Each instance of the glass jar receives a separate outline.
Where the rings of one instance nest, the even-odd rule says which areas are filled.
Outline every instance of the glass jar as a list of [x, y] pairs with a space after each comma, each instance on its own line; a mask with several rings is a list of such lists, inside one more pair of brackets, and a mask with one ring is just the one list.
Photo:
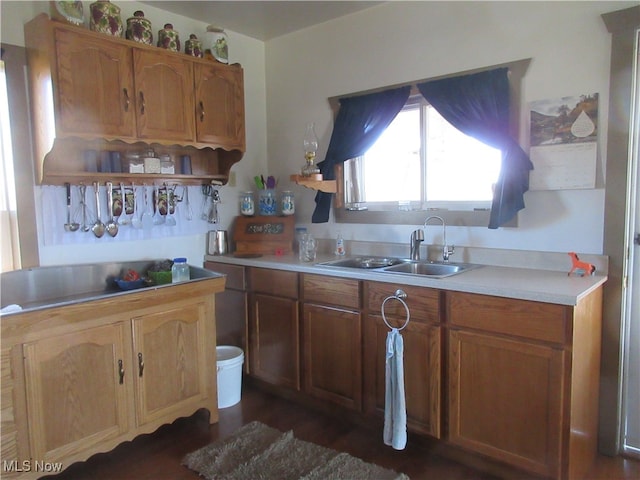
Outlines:
[[172, 274], [172, 283], [176, 283], [186, 281], [190, 279], [190, 274], [189, 267], [187, 263], [187, 259], [183, 257], [173, 259], [173, 263], [174, 262], [171, 270]]
[[160, 162], [160, 174], [175, 174], [175, 165], [170, 155], [168, 154], [164, 154], [159, 156]]
[[224, 29], [213, 25], [209, 25], [205, 34], [205, 41], [204, 48], [210, 52], [214, 59], [222, 63], [229, 64], [228, 55], [228, 37]]
[[295, 214], [295, 207], [294, 196], [291, 191], [283, 191], [281, 195], [281, 211], [284, 216], [289, 216]]
[[316, 258], [317, 250], [317, 242], [311, 234], [307, 233], [302, 233], [299, 244], [299, 260], [305, 262], [314, 262]]
[[240, 196], [240, 213], [245, 216], [253, 216], [255, 213], [255, 205], [254, 201], [253, 192], [249, 191], [247, 192], [243, 192]]
[[268, 216], [276, 215], [277, 205], [275, 190], [271, 189], [260, 190], [259, 197], [259, 215]]

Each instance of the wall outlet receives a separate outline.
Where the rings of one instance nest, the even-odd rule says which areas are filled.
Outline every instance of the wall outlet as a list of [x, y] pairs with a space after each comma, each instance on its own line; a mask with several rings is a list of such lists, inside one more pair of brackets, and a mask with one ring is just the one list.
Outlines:
[[236, 185], [236, 172], [232, 171], [230, 171], [229, 174], [228, 181], [227, 185], [231, 187], [235, 187]]

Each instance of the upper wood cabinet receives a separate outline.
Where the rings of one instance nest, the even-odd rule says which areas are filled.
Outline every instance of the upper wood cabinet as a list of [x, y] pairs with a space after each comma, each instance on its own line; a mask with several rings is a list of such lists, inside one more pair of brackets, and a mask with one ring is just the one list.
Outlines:
[[243, 71], [239, 69], [230, 69], [223, 65], [212, 63], [207, 64], [195, 63], [194, 68], [196, 111], [196, 125], [197, 141], [203, 143], [222, 144], [245, 151], [244, 105], [244, 91], [237, 85], [243, 85]]
[[150, 139], [163, 138], [170, 140], [191, 142], [195, 140], [194, 109], [193, 65], [188, 56], [167, 56], [165, 51], [160, 49], [150, 51], [134, 48], [133, 52], [136, 105], [137, 135], [140, 139]]
[[[33, 123], [34, 151], [38, 183], [59, 184], [67, 182], [115, 181], [200, 183], [218, 180], [226, 183], [231, 166], [242, 158], [245, 148], [243, 69], [238, 65], [225, 65], [98, 33], [74, 26], [52, 21], [44, 13], [25, 25], [25, 30]], [[91, 172], [85, 165], [84, 152], [88, 150], [130, 152], [139, 152], [153, 147], [157, 154], [169, 153], [177, 161], [180, 155], [191, 155], [192, 175], [131, 174], [127, 171], [112, 173]]]
[[131, 97], [134, 92], [133, 76], [131, 68], [132, 60], [132, 51], [128, 46], [117, 43], [105, 42], [100, 38], [81, 32], [56, 29], [55, 34], [57, 65], [57, 89], [54, 89], [58, 110], [56, 130], [61, 135], [76, 135], [80, 134], [135, 137], [135, 112]]

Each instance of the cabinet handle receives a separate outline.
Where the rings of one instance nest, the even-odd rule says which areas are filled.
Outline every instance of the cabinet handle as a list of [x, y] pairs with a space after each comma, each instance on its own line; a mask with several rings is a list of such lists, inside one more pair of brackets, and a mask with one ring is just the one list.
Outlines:
[[140, 98], [140, 113], [143, 114], [145, 113], [145, 104], [144, 95], [142, 91], [141, 90], [139, 94]]
[[204, 105], [202, 101], [199, 102], [200, 112], [200, 121], [202, 122], [204, 121], [205, 113]]
[[124, 111], [127, 112], [128, 112], [130, 103], [130, 99], [129, 97], [127, 88], [123, 88], [123, 93], [125, 98]]
[[125, 371], [123, 366], [123, 362], [122, 359], [119, 359], [118, 361], [119, 375], [119, 384], [123, 384], [124, 380]]
[[139, 376], [141, 377], [143, 376], [144, 364], [143, 357], [142, 353], [138, 353], [138, 358]]

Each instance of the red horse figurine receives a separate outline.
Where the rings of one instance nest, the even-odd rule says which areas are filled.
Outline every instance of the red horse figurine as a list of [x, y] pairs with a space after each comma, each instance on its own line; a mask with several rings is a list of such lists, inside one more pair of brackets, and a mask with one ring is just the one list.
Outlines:
[[586, 274], [593, 275], [596, 269], [594, 265], [580, 260], [575, 252], [569, 252], [568, 254], [572, 260], [572, 267], [568, 274], [569, 275], [574, 272], [578, 275], [583, 276]]

